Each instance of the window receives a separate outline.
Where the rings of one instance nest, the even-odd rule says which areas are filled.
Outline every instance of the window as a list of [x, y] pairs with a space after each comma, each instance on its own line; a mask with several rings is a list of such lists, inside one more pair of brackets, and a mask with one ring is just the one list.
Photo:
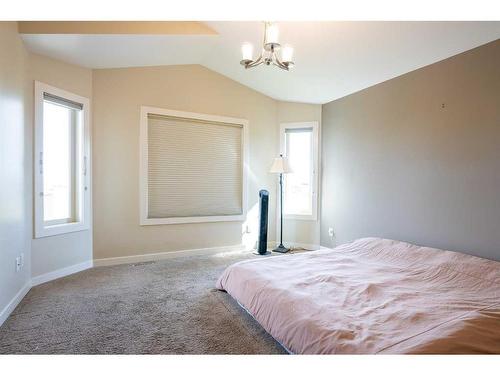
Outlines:
[[89, 184], [88, 165], [89, 144], [88, 139], [88, 99], [64, 91], [35, 81], [35, 238], [89, 229], [89, 222], [88, 218], [90, 201], [88, 188]]
[[307, 123], [290, 123], [281, 125], [281, 153], [288, 158], [292, 173], [284, 174], [284, 191], [283, 212], [286, 218], [295, 219], [307, 219], [316, 220], [317, 218], [318, 154], [318, 122], [309, 122]]
[[146, 107], [141, 107], [140, 139], [141, 145], [141, 180], [140, 184], [141, 214], [141, 225], [150, 225], [237, 220], [243, 220], [245, 212], [246, 190], [246, 120]]

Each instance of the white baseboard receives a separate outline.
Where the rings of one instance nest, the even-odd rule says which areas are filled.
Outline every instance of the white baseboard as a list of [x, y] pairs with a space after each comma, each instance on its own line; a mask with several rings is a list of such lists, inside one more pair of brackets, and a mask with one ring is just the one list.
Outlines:
[[[0, 326], [2, 325], [19, 303], [29, 291], [31, 287], [85, 270], [94, 267], [134, 263], [190, 256], [213, 254], [228, 252], [234, 252], [248, 250], [242, 245], [231, 246], [195, 249], [166, 252], [129, 256], [97, 259], [88, 261], [61, 269], [34, 277], [29, 281], [24, 286], [0, 313]], [[298, 247], [310, 250], [325, 249], [331, 249], [323, 246], [310, 244], [287, 242], [285, 246]], [[276, 242], [268, 242], [268, 247], [272, 248], [276, 246]]]
[[51, 272], [34, 277], [33, 276], [31, 282], [33, 287], [34, 286], [50, 281], [82, 271], [93, 267], [93, 261], [92, 260], [74, 265], [67, 267]]
[[94, 259], [94, 265], [95, 267], [135, 263], [160, 260], [165, 259], [169, 259], [187, 256], [214, 254], [225, 252], [242, 251], [246, 249], [243, 245], [237, 245], [233, 246], [229, 246], [182, 250], [178, 251], [164, 252], [118, 257]]
[[48, 273], [31, 278], [16, 295], [7, 305], [0, 313], [0, 326], [4, 323], [20, 302], [24, 298], [31, 288], [31, 287], [62, 277], [94, 267], [91, 259], [90, 261], [85, 262], [61, 269]]
[[23, 287], [14, 297], [0, 313], [0, 326], [4, 323], [17, 306], [20, 302], [26, 295], [29, 291], [31, 287], [31, 281], [28, 281]]
[[[321, 248], [319, 244], [309, 244], [305, 243], [291, 242], [285, 241], [283, 242], [286, 247], [295, 248], [300, 248], [308, 250], [318, 250]], [[278, 243], [276, 242], [268, 242], [268, 249], [272, 249], [276, 247], [277, 247]]]
[[82, 271], [94, 267], [122, 264], [135, 263], [147, 261], [176, 258], [180, 257], [213, 254], [228, 252], [244, 251], [246, 248], [242, 245], [231, 246], [195, 249], [167, 252], [131, 256], [97, 259], [88, 261], [67, 267], [48, 273], [33, 277], [26, 284], [16, 295], [0, 313], [0, 326], [2, 325], [19, 303], [29, 291], [31, 287]]

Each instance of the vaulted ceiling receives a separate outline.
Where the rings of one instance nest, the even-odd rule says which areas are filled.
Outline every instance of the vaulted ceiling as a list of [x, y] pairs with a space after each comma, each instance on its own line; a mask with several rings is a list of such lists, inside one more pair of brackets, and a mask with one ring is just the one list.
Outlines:
[[291, 72], [282, 71], [275, 67], [262, 66], [246, 71], [239, 63], [241, 58], [240, 47], [243, 42], [252, 42], [256, 51], [261, 46], [263, 35], [263, 22], [165, 22], [143, 23], [77, 22], [54, 23], [20, 22], [19, 30], [28, 49], [34, 52], [71, 63], [97, 69], [124, 67], [187, 64], [200, 64], [271, 97], [281, 100], [311, 103], [325, 103], [489, 42], [500, 38], [500, 22], [278, 22], [281, 42], [292, 45], [295, 50], [295, 67]]

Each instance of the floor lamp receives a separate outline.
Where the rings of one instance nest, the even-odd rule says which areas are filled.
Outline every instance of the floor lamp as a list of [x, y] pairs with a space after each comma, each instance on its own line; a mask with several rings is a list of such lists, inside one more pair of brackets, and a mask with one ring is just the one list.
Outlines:
[[280, 182], [280, 242], [279, 246], [272, 251], [276, 252], [285, 253], [290, 250], [284, 246], [282, 242], [283, 232], [283, 174], [292, 172], [288, 162], [287, 158], [283, 157], [281, 154], [280, 157], [274, 159], [274, 161], [270, 170], [270, 173], [275, 173], [279, 174]]

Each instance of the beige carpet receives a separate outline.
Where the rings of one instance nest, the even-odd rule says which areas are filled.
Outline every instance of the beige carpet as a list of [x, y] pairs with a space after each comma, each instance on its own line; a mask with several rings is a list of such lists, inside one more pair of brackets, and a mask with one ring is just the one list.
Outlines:
[[284, 349], [269, 335], [226, 293], [213, 289], [216, 279], [226, 266], [240, 260], [255, 257], [247, 252], [180, 258], [153, 262], [95, 268], [34, 287], [23, 300], [0, 329], [0, 353], [39, 354], [59, 353], [76, 354], [104, 354], [108, 353], [125, 354], [261, 354], [286, 353]]

